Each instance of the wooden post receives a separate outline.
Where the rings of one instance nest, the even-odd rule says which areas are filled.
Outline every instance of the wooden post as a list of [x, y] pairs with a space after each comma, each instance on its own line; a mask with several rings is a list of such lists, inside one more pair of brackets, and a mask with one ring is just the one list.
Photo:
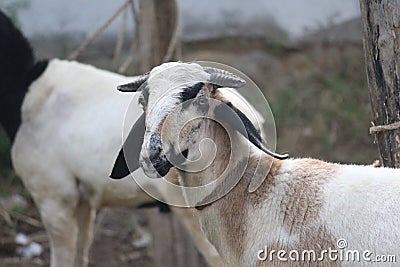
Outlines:
[[367, 72], [368, 82], [372, 112], [372, 120], [375, 127], [371, 127], [370, 132], [375, 135], [381, 157], [381, 161], [384, 166], [393, 167], [400, 167], [400, 78], [400, 0], [360, 0], [360, 4], [363, 28], [363, 39]]
[[153, 238], [153, 249], [152, 253], [153, 261], [153, 266], [158, 267], [164, 266], [167, 267], [171, 267], [175, 266], [176, 262], [176, 255], [174, 255], [174, 251], [173, 236], [171, 217], [169, 214], [161, 213], [156, 209], [152, 209], [148, 211], [149, 216], [150, 228]]
[[138, 29], [139, 33], [139, 53], [141, 58], [139, 69], [141, 73], [148, 72], [151, 68], [160, 64], [164, 61], [176, 60], [176, 46], [175, 48], [176, 35], [178, 24], [178, 10], [176, 0], [142, 0], [139, 2], [140, 14]]
[[152, 209], [148, 211], [150, 226], [153, 237], [153, 266], [158, 267], [185, 267], [189, 266], [194, 267], [206, 267], [207, 265], [205, 261], [195, 247], [189, 235], [179, 221], [174, 217], [172, 213], [161, 213], [156, 209]]

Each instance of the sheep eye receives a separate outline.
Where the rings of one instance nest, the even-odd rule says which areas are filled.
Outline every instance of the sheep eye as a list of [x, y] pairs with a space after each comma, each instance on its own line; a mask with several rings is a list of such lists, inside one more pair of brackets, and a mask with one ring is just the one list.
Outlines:
[[198, 101], [198, 105], [203, 106], [208, 102], [203, 98], [200, 98]]
[[195, 104], [199, 105], [200, 106], [204, 106], [208, 104], [208, 98], [204, 93], [200, 92], [198, 97], [197, 98], [196, 100], [195, 98]]
[[201, 96], [196, 99], [194, 104], [200, 112], [205, 113], [207, 112], [209, 108], [209, 104], [208, 99], [205, 95]]

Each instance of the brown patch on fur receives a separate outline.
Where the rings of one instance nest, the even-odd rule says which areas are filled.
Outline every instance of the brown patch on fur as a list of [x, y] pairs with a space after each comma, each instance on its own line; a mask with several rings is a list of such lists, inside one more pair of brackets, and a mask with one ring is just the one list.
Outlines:
[[[287, 181], [285, 194], [280, 204], [284, 216], [283, 223], [289, 234], [300, 231], [307, 224], [318, 216], [321, 207], [323, 203], [323, 190], [322, 185], [334, 176], [338, 169], [337, 165], [313, 159], [303, 159], [297, 161], [290, 172], [291, 180]], [[279, 174], [281, 165], [277, 165], [276, 162], [283, 162], [275, 160], [273, 164], [266, 180], [255, 193], [249, 196], [253, 200], [252, 204], [256, 206], [262, 204], [265, 199], [265, 195], [272, 191], [279, 181], [277, 181], [275, 175]]]
[[214, 97], [213, 90], [214, 92], [213, 87], [214, 86], [210, 83], [207, 83], [200, 89], [203, 90], [206, 94], [206, 95], [210, 97]]
[[217, 201], [212, 205], [218, 208], [221, 220], [225, 227], [226, 231], [224, 234], [227, 238], [227, 242], [230, 246], [234, 254], [239, 258], [243, 255], [244, 251], [244, 246], [246, 243], [247, 224], [248, 210], [248, 202], [246, 197], [244, 197], [247, 192], [247, 184], [245, 180], [241, 179], [235, 187], [227, 194], [221, 199]]
[[[248, 187], [256, 167], [257, 161], [251, 161], [250, 159], [243, 176], [232, 190], [221, 199], [214, 203], [219, 210], [219, 213], [227, 231], [225, 234], [231, 247], [234, 251], [234, 255], [238, 257], [243, 255], [247, 238], [247, 222], [249, 206], [253, 206], [257, 203], [261, 202], [261, 195], [257, 195], [253, 193], [248, 193]], [[267, 188], [270, 180], [269, 178], [276, 174], [279, 170], [281, 165], [281, 160], [273, 159], [271, 157], [272, 162], [270, 170], [267, 176], [268, 177], [264, 182], [262, 186]], [[230, 172], [236, 173], [235, 169]], [[260, 160], [267, 160], [264, 157]]]
[[293, 168], [294, 178], [289, 186], [289, 191], [281, 206], [285, 206], [284, 215], [283, 223], [288, 229], [289, 234], [299, 231], [312, 220], [316, 219], [323, 204], [323, 185], [334, 176], [338, 169], [337, 165], [330, 163], [326, 163], [322, 161], [313, 159], [304, 159]]
[[[289, 234], [297, 234], [300, 239], [298, 247], [294, 247], [290, 249], [312, 249], [319, 251], [329, 248], [335, 249], [335, 245], [336, 239], [323, 228], [310, 227], [309, 223], [316, 219], [323, 203], [323, 193], [322, 185], [334, 175], [338, 168], [335, 164], [326, 163], [322, 161], [311, 159], [304, 159], [294, 166], [291, 177], [294, 179], [288, 181], [287, 190], [280, 205], [282, 209], [283, 217], [283, 225]], [[268, 161], [272, 161], [271, 167], [265, 180], [258, 190], [253, 193], [248, 193], [248, 186], [257, 161], [250, 161], [245, 173], [236, 186], [225, 196], [213, 204], [218, 208], [222, 220], [227, 231], [225, 234], [228, 243], [239, 258], [244, 253], [244, 246], [248, 240], [247, 235], [247, 220], [249, 207], [255, 207], [265, 203], [265, 195], [273, 191], [277, 183], [276, 176], [280, 174], [282, 165], [284, 161], [268, 157], [261, 160]], [[338, 262], [318, 262], [318, 266], [338, 266]], [[316, 264], [310, 263], [310, 267]], [[297, 263], [292, 266], [298, 266]], [[281, 266], [289, 266], [285, 264]]]
[[[334, 261], [329, 259], [328, 250], [337, 250], [336, 243], [337, 239], [333, 236], [323, 227], [318, 228], [310, 228], [301, 234], [301, 239], [307, 240], [307, 242], [289, 246], [286, 244], [277, 243], [267, 246], [267, 259], [263, 261], [258, 260], [256, 266], [259, 267], [272, 266], [276, 267], [297, 266], [308, 266], [331, 267], [342, 266], [338, 259]], [[286, 261], [279, 260], [277, 254], [279, 250], [283, 250], [287, 253], [282, 257], [289, 259]], [[293, 250], [298, 251], [298, 261], [290, 259], [290, 256], [295, 259], [297, 254], [289, 254]], [[275, 250], [271, 261], [268, 254]], [[308, 254], [308, 251], [315, 251], [315, 259], [313, 254]], [[304, 258], [304, 261], [301, 259]]]
[[[314, 221], [317, 217], [323, 204], [323, 184], [333, 177], [338, 169], [337, 165], [313, 159], [303, 159], [297, 161], [288, 174], [292, 179], [288, 181], [287, 188], [285, 195], [280, 204], [283, 215], [283, 225], [290, 235], [295, 233], [299, 238], [299, 242], [296, 246], [285, 244], [276, 244], [267, 247], [269, 250], [273, 249], [277, 250], [282, 249], [288, 252], [291, 250], [296, 250], [300, 252], [304, 250], [313, 250], [320, 256], [322, 250], [336, 249], [336, 244], [337, 238], [330, 234], [324, 227], [319, 226], [311, 226], [310, 222]], [[272, 167], [267, 179], [255, 193], [250, 195], [254, 205], [261, 205], [265, 199], [265, 195], [273, 191], [278, 182], [276, 176], [281, 172], [281, 164], [277, 165], [273, 163]], [[267, 261], [261, 261], [257, 262], [257, 266], [300, 266], [337, 266], [341, 266], [339, 261], [330, 261], [326, 253], [324, 259], [325, 260], [316, 262], [285, 262], [277, 260], [273, 262]]]
[[[248, 197], [249, 197], [253, 206], [257, 206], [265, 201], [265, 194], [270, 191], [272, 187], [274, 184], [274, 176], [278, 174], [280, 170], [282, 164], [282, 160], [279, 160], [269, 156], [267, 156], [267, 160], [265, 160], [266, 158], [261, 158], [259, 164], [271, 164], [269, 171], [266, 178], [259, 188], [254, 192], [253, 193], [249, 193]], [[258, 163], [256, 162], [253, 164], [256, 165]]]
[[217, 100], [224, 102], [228, 102], [223, 96], [221, 92], [219, 90], [213, 91], [211, 86], [211, 88], [208, 88], [209, 96]]

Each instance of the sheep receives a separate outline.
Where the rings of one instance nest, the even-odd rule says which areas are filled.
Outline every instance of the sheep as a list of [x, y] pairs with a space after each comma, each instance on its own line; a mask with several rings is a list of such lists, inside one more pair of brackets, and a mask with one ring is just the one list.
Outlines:
[[[115, 86], [139, 77], [127, 77], [73, 61], [54, 59], [42, 61], [36, 61], [29, 43], [23, 35], [12, 23], [0, 10], [0, 122], [10, 139], [12, 146], [11, 152], [13, 167], [36, 204], [50, 241], [51, 266], [86, 266], [88, 262], [88, 253], [93, 237], [93, 230], [96, 213], [102, 206], [122, 206], [139, 207], [156, 202], [131, 179], [112, 180], [108, 178], [115, 160], [114, 155], [118, 150], [123, 140], [122, 132], [140, 125], [141, 109], [137, 102], [139, 93], [129, 98], [114, 90]], [[220, 266], [220, 257], [201, 232], [197, 217], [197, 211], [175, 207], [170, 208], [188, 231], [199, 250], [211, 266]], [[124, 164], [119, 164], [112, 172], [114, 178], [126, 177], [129, 173]], [[157, 188], [165, 201], [179, 197], [162, 188]], [[146, 177], [140, 170], [135, 173], [135, 177]], [[176, 175], [172, 172], [168, 176], [170, 180], [176, 179]], [[234, 98], [234, 91], [227, 92], [227, 97]], [[133, 138], [139, 138], [142, 133], [132, 134]], [[262, 121], [261, 116], [254, 111], [258, 121]], [[128, 105], [130, 112], [124, 119]]]
[[[96, 211], [102, 207], [119, 205], [135, 207], [154, 202], [132, 179], [112, 180], [108, 178], [114, 160], [113, 156], [122, 142], [122, 135], [124, 115], [131, 100], [112, 90], [117, 84], [133, 79], [76, 62], [54, 59], [47, 61], [36, 61], [29, 43], [7, 16], [0, 12], [0, 91], [0, 121], [12, 143], [11, 153], [13, 166], [37, 206], [50, 241], [51, 266], [86, 266], [88, 261], [88, 253], [93, 237], [93, 228]], [[219, 258], [214, 249], [203, 236], [192, 211], [175, 208], [173, 210], [193, 238], [198, 248], [212, 266], [218, 266]], [[138, 106], [126, 121], [128, 127], [134, 123], [143, 111]], [[139, 172], [137, 176], [145, 176]], [[137, 101], [136, 95], [132, 101]]]
[[[150, 178], [160, 177], [174, 167], [177, 172], [188, 206], [195, 206], [199, 210], [201, 226], [205, 234], [221, 256], [224, 266], [361, 266], [354, 253], [359, 256], [363, 266], [376, 255], [390, 255], [399, 257], [400, 229], [397, 222], [400, 217], [400, 172], [396, 169], [330, 163], [315, 159], [305, 158], [294, 159], [270, 151], [247, 117], [218, 91], [227, 79], [232, 86], [242, 86], [244, 82], [241, 78], [220, 70], [210, 71], [194, 63], [166, 63], [154, 68], [146, 77], [148, 89], [145, 124], [146, 130], [140, 156], [140, 166]], [[124, 91], [135, 91], [137, 86], [126, 84], [118, 87]], [[215, 147], [217, 151], [210, 165], [209, 156]], [[191, 188], [215, 183], [210, 189]], [[253, 181], [262, 181], [257, 189], [252, 188]], [[200, 163], [207, 163], [202, 169], [193, 171]], [[178, 159], [179, 165], [173, 165], [169, 159]], [[208, 145], [206, 141], [212, 139], [214, 145]], [[336, 250], [336, 254], [328, 255], [331, 250]]]

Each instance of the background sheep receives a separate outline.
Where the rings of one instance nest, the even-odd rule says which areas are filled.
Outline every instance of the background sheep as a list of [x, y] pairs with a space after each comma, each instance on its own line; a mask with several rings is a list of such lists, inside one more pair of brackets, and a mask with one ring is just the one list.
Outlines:
[[[93, 229], [96, 212], [102, 206], [122, 205], [136, 207], [154, 201], [131, 179], [117, 181], [108, 179], [116, 153], [122, 141], [122, 130], [125, 111], [131, 100], [113, 90], [116, 85], [127, 81], [127, 77], [75, 62], [71, 62], [55, 59], [48, 61], [36, 62], [28, 42], [4, 14], [0, 13], [0, 91], [1, 122], [13, 143], [12, 148], [12, 160], [15, 170], [32, 196], [39, 211], [50, 240], [51, 252], [51, 266], [86, 266], [88, 259], [88, 252], [93, 236]], [[193, 229], [197, 222], [191, 211], [183, 210], [177, 213], [185, 226], [190, 226], [192, 236], [200, 241], [199, 248], [211, 264], [218, 264], [218, 257], [204, 239], [199, 228]], [[135, 113], [128, 116], [127, 122], [133, 123], [142, 112], [138, 106]], [[137, 101], [136, 95], [133, 101]]]
[[[181, 185], [198, 186], [216, 180], [224, 180], [205, 198], [200, 190], [190, 195], [186, 191], [186, 198], [200, 209], [200, 217], [203, 230], [220, 254], [225, 266], [298, 266], [298, 261], [280, 262], [276, 256], [272, 261], [259, 262], [256, 254], [265, 247], [276, 251], [282, 249], [288, 252], [294, 249], [300, 252], [304, 250], [313, 250], [319, 255], [323, 255], [324, 250], [341, 248], [335, 243], [344, 237], [349, 244], [344, 248], [359, 251], [369, 250], [375, 255], [399, 254], [400, 234], [397, 224], [400, 213], [399, 203], [400, 187], [400, 171], [393, 169], [328, 163], [312, 159], [293, 159], [281, 160], [285, 157], [270, 152], [247, 118], [231, 103], [220, 94], [211, 77], [203, 68], [195, 64], [176, 63], [162, 65], [152, 70], [148, 78], [149, 89], [154, 84], [161, 85], [155, 90], [149, 90], [148, 105], [146, 109], [146, 124], [147, 128], [141, 154], [142, 167], [148, 176], [157, 177], [172, 167], [167, 158], [173, 152], [193, 161], [199, 157], [199, 146], [202, 139], [213, 139], [218, 151], [212, 164], [197, 172], [178, 170]], [[329, 261], [328, 257], [324, 257], [318, 264], [326, 266], [353, 265], [353, 262]], [[226, 129], [212, 120], [202, 119], [188, 121], [189, 119], [203, 116], [214, 116], [226, 122]], [[221, 192], [227, 184], [235, 187], [216, 201], [210, 201], [210, 196]], [[261, 177], [264, 183], [254, 192], [249, 192], [253, 180]], [[178, 94], [186, 94], [190, 91], [190, 97], [185, 105], [175, 99]], [[230, 114], [237, 114], [247, 134], [230, 118]], [[175, 103], [175, 107], [163, 106], [159, 103]], [[228, 111], [221, 114], [220, 110], [225, 107]], [[237, 178], [241, 180], [236, 184], [231, 181]], [[243, 174], [239, 171], [241, 167], [245, 169]], [[241, 150], [248, 153], [233, 153]], [[208, 148], [202, 148], [205, 155]], [[232, 158], [227, 157], [230, 153]]]

